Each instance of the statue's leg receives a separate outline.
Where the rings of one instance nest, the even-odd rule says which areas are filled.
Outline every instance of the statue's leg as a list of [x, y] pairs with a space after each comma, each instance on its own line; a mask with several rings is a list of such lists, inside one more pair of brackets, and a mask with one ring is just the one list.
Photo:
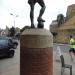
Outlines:
[[30, 9], [31, 7], [30, 12], [30, 16], [31, 24], [31, 28], [32, 28], [36, 27], [34, 25], [34, 4], [30, 4]]
[[38, 2], [41, 7], [38, 19], [36, 20], [40, 20], [44, 22], [46, 21], [42, 19], [42, 16], [44, 12], [46, 7], [44, 1], [42, 0]]

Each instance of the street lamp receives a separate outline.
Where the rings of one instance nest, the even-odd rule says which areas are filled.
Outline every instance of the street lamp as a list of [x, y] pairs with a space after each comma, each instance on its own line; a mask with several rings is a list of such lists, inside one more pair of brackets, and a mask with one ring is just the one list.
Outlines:
[[15, 18], [20, 16], [17, 15], [12, 13], [9, 14], [12, 15], [14, 18], [14, 28], [15, 26]]

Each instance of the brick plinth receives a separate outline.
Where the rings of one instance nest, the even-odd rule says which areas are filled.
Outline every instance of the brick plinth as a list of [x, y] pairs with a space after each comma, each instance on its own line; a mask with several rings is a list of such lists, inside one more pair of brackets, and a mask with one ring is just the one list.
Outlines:
[[21, 48], [21, 61], [20, 66], [21, 64], [20, 68], [21, 66], [21, 75], [53, 75], [53, 53], [52, 48], [41, 48], [43, 49], [39, 48], [41, 49], [33, 48], [35, 49], [29, 48], [30, 49], [26, 48]]
[[[33, 29], [35, 30], [31, 29], [30, 31], [29, 30], [25, 32], [25, 35], [24, 32], [22, 36], [21, 34], [21, 39], [20, 50], [21, 54], [20, 52], [20, 75], [53, 75], [53, 53], [52, 40], [52, 36], [50, 34], [46, 34], [44, 33], [48, 31], [44, 30], [37, 31], [40, 29], [37, 30]], [[30, 33], [31, 30], [33, 32], [31, 33]]]

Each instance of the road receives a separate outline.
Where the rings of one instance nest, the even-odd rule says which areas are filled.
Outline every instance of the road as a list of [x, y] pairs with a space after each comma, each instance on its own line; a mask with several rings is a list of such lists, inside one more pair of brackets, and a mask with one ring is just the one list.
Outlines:
[[[73, 61], [72, 61], [70, 56], [69, 53], [69, 45], [67, 44], [54, 44], [53, 47], [53, 75], [61, 75], [61, 64], [59, 55], [57, 53], [57, 46], [59, 46], [64, 57], [64, 60], [66, 64], [72, 65], [72, 75], [75, 75], [75, 56], [73, 56]], [[70, 75], [70, 69], [65, 68], [65, 71], [63, 75]], [[57, 60], [59, 61], [56, 61]]]
[[10, 58], [0, 59], [0, 75], [20, 75], [20, 41], [19, 44], [16, 50], [15, 49], [15, 54], [13, 58]]
[[[0, 59], [0, 75], [20, 75], [20, 41], [18, 47], [15, 51], [15, 56], [12, 58], [10, 58]], [[54, 44], [53, 49], [55, 52], [57, 48], [57, 46], [60, 46], [61, 50], [65, 52], [68, 52], [69, 48], [67, 44]]]
[[57, 50], [57, 46], [59, 46], [61, 50], [61, 51], [65, 52], [69, 52], [69, 45], [67, 44], [53, 44], [53, 50], [56, 51]]

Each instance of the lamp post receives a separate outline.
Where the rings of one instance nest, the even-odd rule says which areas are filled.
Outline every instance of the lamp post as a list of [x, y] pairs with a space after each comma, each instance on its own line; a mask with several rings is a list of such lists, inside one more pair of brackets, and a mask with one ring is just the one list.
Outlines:
[[19, 16], [18, 15], [11, 13], [9, 14], [12, 15], [14, 19], [14, 28], [15, 26], [15, 18]]

